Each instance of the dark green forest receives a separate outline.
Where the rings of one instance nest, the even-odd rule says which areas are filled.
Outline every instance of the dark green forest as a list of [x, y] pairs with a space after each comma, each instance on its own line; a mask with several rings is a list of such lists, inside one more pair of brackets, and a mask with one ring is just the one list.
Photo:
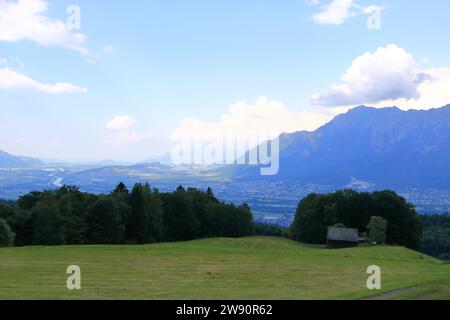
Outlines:
[[450, 214], [443, 215], [425, 215], [420, 217], [423, 223], [423, 229], [424, 229], [422, 242], [421, 249], [424, 253], [441, 258], [442, 259], [450, 260]]
[[295, 219], [289, 231], [294, 239], [303, 242], [315, 244], [326, 244], [327, 227], [338, 225], [357, 229], [362, 237], [367, 238], [368, 232], [368, 225], [371, 217], [381, 217], [387, 222], [386, 239], [386, 244], [405, 246], [442, 259], [450, 260], [450, 214], [418, 215], [413, 205], [394, 192], [388, 190], [369, 193], [361, 193], [351, 190], [342, 190], [327, 194], [311, 194], [301, 200], [298, 206]]
[[137, 184], [130, 190], [121, 182], [109, 195], [97, 195], [81, 192], [77, 187], [64, 186], [56, 190], [40, 192], [32, 192], [19, 198], [17, 203], [0, 203], [0, 242], [4, 245], [26, 246], [31, 245], [71, 245], [94, 244], [142, 244], [167, 241], [181, 241], [209, 237], [239, 237], [253, 234], [254, 230], [253, 216], [248, 205], [237, 206], [218, 201], [211, 189], [204, 191], [192, 188], [186, 189], [181, 186], [174, 192], [162, 193], [146, 184]]
[[367, 227], [371, 217], [380, 217], [386, 220], [387, 224], [386, 243], [393, 245], [399, 245], [417, 249], [421, 247], [422, 223], [413, 205], [409, 204], [406, 200], [392, 191], [381, 191], [370, 193], [361, 193], [351, 190], [341, 190], [330, 194], [310, 194], [299, 203], [292, 229], [293, 237], [299, 241], [315, 244], [326, 244], [327, 227], [339, 224], [349, 228], [356, 228], [364, 238], [368, 232]]

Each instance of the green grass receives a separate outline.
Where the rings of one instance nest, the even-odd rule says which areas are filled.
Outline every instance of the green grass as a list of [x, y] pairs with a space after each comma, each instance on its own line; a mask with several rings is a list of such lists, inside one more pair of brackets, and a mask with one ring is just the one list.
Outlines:
[[[405, 288], [414, 288], [406, 291], [400, 291], [389, 299], [405, 298], [412, 299], [450, 299], [450, 265], [414, 251], [399, 247], [367, 247], [336, 250], [329, 250], [322, 247], [304, 245], [286, 239], [261, 237], [227, 239], [221, 238], [178, 243], [171, 243], [137, 246], [87, 246], [4, 248], [0, 249], [0, 299], [361, 299]], [[82, 272], [82, 291], [70, 291], [66, 289], [66, 268], [70, 265], [80, 265]], [[382, 270], [382, 290], [374, 292], [366, 289], [366, 270], [369, 265], [379, 265]]]

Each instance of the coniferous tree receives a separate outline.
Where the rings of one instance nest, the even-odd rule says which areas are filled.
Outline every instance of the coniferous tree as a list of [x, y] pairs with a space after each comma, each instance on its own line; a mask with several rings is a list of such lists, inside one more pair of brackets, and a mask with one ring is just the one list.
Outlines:
[[113, 191], [112, 193], [114, 194], [118, 194], [122, 193], [125, 194], [129, 194], [129, 191], [123, 182], [120, 182]]
[[65, 244], [66, 235], [65, 230], [64, 220], [59, 211], [55, 200], [49, 195], [47, 195], [40, 200], [39, 200], [32, 210], [33, 228], [33, 244], [38, 245], [58, 245]]
[[119, 211], [115, 202], [111, 198], [106, 197], [98, 199], [89, 210], [86, 219], [88, 228], [87, 233], [88, 242], [94, 244], [117, 244], [123, 242], [124, 234], [124, 227]]
[[164, 194], [162, 198], [164, 205], [164, 231], [165, 239], [169, 241], [181, 241], [194, 239], [198, 236], [199, 230], [199, 223], [194, 213], [192, 202], [188, 194], [182, 186], [178, 187], [176, 192]]
[[146, 243], [147, 239], [146, 233], [149, 227], [149, 221], [147, 212], [146, 201], [146, 196], [143, 184], [135, 184], [130, 194], [129, 198], [131, 210], [127, 227], [127, 234], [126, 236], [129, 241], [137, 243], [142, 244]]

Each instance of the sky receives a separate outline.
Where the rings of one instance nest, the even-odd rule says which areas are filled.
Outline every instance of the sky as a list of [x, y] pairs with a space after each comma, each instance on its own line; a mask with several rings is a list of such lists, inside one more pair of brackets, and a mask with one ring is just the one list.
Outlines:
[[245, 0], [212, 1], [208, 0], [134, 0], [130, 1], [78, 0], [0, 0], [0, 149], [13, 154], [68, 161], [98, 161], [106, 159], [135, 162], [154, 158], [170, 152], [176, 142], [201, 132], [202, 136], [268, 130], [273, 134], [317, 129], [338, 114], [362, 104], [376, 107], [395, 106], [405, 110], [441, 107], [450, 103], [450, 49], [448, 16], [450, 2], [446, 0], [415, 1], [399, 0]]

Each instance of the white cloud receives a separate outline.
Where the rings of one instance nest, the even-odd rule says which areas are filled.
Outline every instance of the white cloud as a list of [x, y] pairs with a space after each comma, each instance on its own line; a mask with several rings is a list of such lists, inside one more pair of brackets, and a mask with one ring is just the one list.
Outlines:
[[425, 70], [424, 72], [428, 77], [427, 79], [418, 85], [417, 89], [419, 98], [413, 99], [404, 98], [387, 100], [375, 104], [376, 107], [391, 106], [397, 106], [402, 109], [406, 110], [411, 109], [428, 109], [441, 107], [450, 104], [450, 67], [445, 67], [441, 68], [436, 68]]
[[341, 106], [370, 103], [375, 103], [386, 100], [393, 100], [402, 98], [409, 99], [417, 99], [420, 95], [418, 88], [420, 84], [429, 78], [428, 74], [419, 71], [416, 63], [412, 55], [396, 45], [387, 45], [389, 46], [379, 48], [373, 53], [367, 52], [355, 59], [350, 67], [341, 78], [343, 84], [336, 84], [332, 85], [326, 90], [313, 96], [310, 101], [315, 105], [326, 106]]
[[374, 53], [368, 52], [356, 58], [350, 67], [341, 78], [342, 84], [334, 84], [322, 92], [312, 96], [311, 103], [316, 106], [333, 107], [351, 107], [363, 104], [369, 104], [376, 107], [396, 106], [403, 109], [427, 109], [445, 106], [450, 103], [450, 67], [446, 67], [427, 69], [422, 68], [426, 59], [416, 62], [412, 54], [396, 45], [390, 45], [378, 48]]
[[132, 143], [150, 139], [153, 137], [151, 133], [140, 133], [130, 129], [136, 124], [136, 120], [132, 117], [128, 115], [124, 115], [122, 116], [118, 116], [109, 121], [105, 126], [107, 129], [115, 131], [115, 137], [109, 142], [118, 143], [116, 142], [123, 143]]
[[352, 11], [353, 7], [353, 0], [334, 0], [328, 4], [323, 6], [321, 11], [313, 16], [313, 20], [317, 23], [322, 24], [328, 24], [339, 25], [346, 21], [348, 18], [356, 15], [356, 13]]
[[312, 6], [320, 4], [320, 0], [306, 0], [306, 4], [310, 6]]
[[205, 122], [201, 120], [192, 118], [184, 119], [173, 133], [171, 139], [177, 141], [187, 139], [199, 139], [204, 141], [224, 137], [231, 137], [238, 140], [258, 136], [267, 138], [261, 140], [272, 139], [282, 133], [289, 133], [304, 130], [314, 130], [331, 120], [332, 116], [330, 113], [324, 113], [316, 111], [310, 111], [292, 112], [280, 102], [272, 101], [265, 97], [262, 97], [253, 105], [243, 102], [238, 102], [230, 106], [228, 112], [222, 116], [219, 122]]
[[[350, 18], [361, 14], [365, 14], [369, 15], [382, 10], [382, 8], [378, 6], [374, 5], [370, 5], [366, 7], [358, 5], [352, 0], [333, 0], [333, 1], [321, 7], [321, 11], [312, 16], [313, 21], [319, 24], [328, 25], [340, 25]], [[309, 5], [317, 5], [321, 2], [317, 1], [311, 0], [306, 3]]]
[[53, 84], [47, 84], [41, 83], [29, 77], [24, 74], [17, 72], [13, 70], [8, 67], [3, 67], [5, 68], [0, 68], [0, 89], [5, 90], [31, 90], [33, 91], [51, 94], [74, 93], [83, 93], [87, 92], [87, 89], [65, 82], [60, 82]]
[[48, 3], [44, 0], [20, 0], [16, 1], [0, 0], [0, 41], [11, 41], [30, 40], [44, 46], [63, 46], [75, 50], [80, 53], [85, 55], [89, 54], [88, 50], [83, 46], [86, 40], [86, 36], [78, 32], [70, 32], [66, 26], [66, 23], [59, 20], [55, 20], [48, 18], [45, 14], [48, 9]]
[[128, 129], [133, 126], [136, 122], [136, 121], [133, 117], [126, 115], [122, 115], [124, 116], [118, 116], [114, 118], [107, 123], [105, 127], [110, 130], [121, 130]]

